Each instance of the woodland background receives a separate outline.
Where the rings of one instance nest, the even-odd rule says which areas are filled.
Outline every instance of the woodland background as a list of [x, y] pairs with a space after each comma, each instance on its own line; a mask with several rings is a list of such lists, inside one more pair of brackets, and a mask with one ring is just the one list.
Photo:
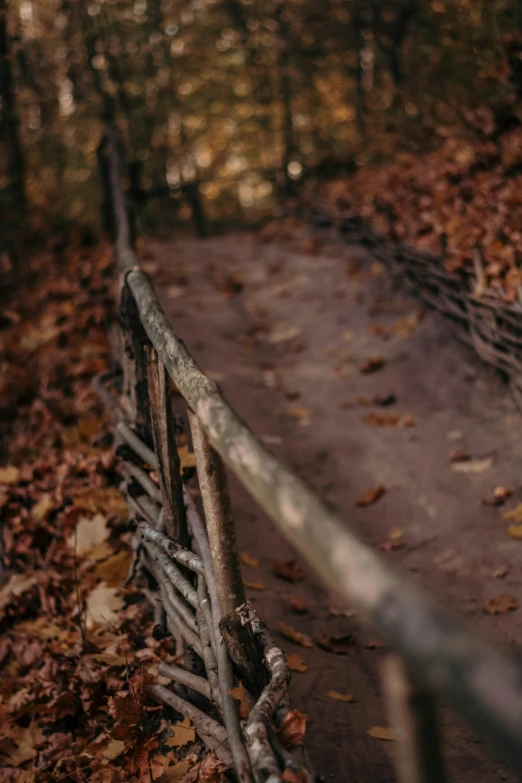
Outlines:
[[522, 86], [522, 4], [514, 0], [284, 0], [134, 0], [99, 0], [93, 3], [70, 0], [0, 0], [0, 88], [3, 103], [0, 118], [0, 208], [5, 228], [12, 225], [13, 216], [29, 216], [34, 225], [48, 228], [76, 221], [98, 224], [100, 203], [97, 155], [104, 120], [114, 121], [124, 142], [128, 170], [127, 187], [140, 219], [140, 230], [168, 234], [183, 224], [198, 200], [198, 232], [235, 222], [254, 220], [272, 207], [279, 196], [298, 193], [322, 180], [387, 160], [401, 151], [430, 151], [456, 135], [488, 133], [487, 123], [499, 134], [518, 124], [517, 103]]

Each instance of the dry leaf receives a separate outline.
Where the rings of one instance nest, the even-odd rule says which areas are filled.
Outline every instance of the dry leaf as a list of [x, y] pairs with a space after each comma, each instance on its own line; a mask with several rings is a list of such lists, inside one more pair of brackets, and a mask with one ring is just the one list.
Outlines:
[[178, 762], [172, 766], [164, 769], [161, 778], [164, 783], [180, 783], [190, 769], [191, 767], [191, 762], [187, 760], [183, 760]]
[[180, 461], [180, 471], [188, 470], [197, 466], [196, 457], [194, 453], [190, 451], [188, 445], [183, 445], [178, 447], [178, 454]]
[[310, 777], [308, 773], [304, 769], [300, 769], [296, 771], [288, 767], [284, 771], [282, 775], [282, 780], [286, 783], [309, 783]]
[[311, 409], [304, 407], [291, 407], [284, 410], [287, 415], [299, 420], [305, 420], [309, 419], [312, 413]]
[[102, 487], [100, 488], [86, 488], [73, 496], [73, 502], [76, 508], [92, 513], [98, 512], [103, 515], [108, 516], [116, 516], [119, 520], [126, 521], [128, 518], [128, 509], [124, 498], [120, 491], [115, 487]]
[[355, 636], [348, 634], [338, 637], [334, 637], [329, 634], [325, 633], [316, 637], [316, 642], [318, 646], [332, 653], [340, 655], [345, 655], [352, 651], [356, 644]]
[[392, 528], [389, 533], [389, 539], [392, 541], [400, 541], [404, 536], [404, 532], [402, 529], [398, 528]]
[[489, 599], [486, 603], [484, 608], [487, 614], [491, 615], [502, 614], [518, 609], [518, 603], [515, 597], [509, 594], [505, 593], [497, 597]]
[[118, 553], [110, 557], [106, 560], [97, 564], [95, 571], [96, 575], [110, 587], [114, 587], [121, 586], [127, 578], [132, 557], [131, 553], [127, 550], [123, 550]]
[[282, 635], [288, 639], [304, 647], [310, 648], [313, 646], [312, 641], [310, 637], [304, 634], [297, 631], [292, 627], [282, 622], [278, 622], [277, 627]]
[[292, 709], [285, 717], [278, 731], [279, 738], [285, 748], [290, 748], [303, 744], [306, 730], [306, 726], [309, 716], [301, 713], [296, 709]]
[[304, 614], [308, 612], [308, 607], [302, 599], [296, 596], [291, 596], [290, 601], [291, 609], [298, 614]]
[[504, 519], [512, 520], [516, 523], [521, 524], [522, 522], [522, 503], [516, 506], [503, 514]]
[[282, 579], [291, 583], [296, 583], [300, 581], [305, 577], [305, 573], [301, 565], [297, 562], [295, 558], [293, 558], [286, 561], [276, 561], [274, 564], [273, 570], [276, 575]]
[[329, 690], [327, 694], [329, 697], [335, 700], [344, 702], [348, 703], [353, 702], [354, 699], [352, 694], [345, 694], [338, 692], [335, 690]]
[[504, 578], [507, 574], [509, 570], [509, 565], [504, 565], [495, 570], [492, 575], [495, 578], [499, 579]]
[[371, 357], [365, 362], [359, 366], [359, 371], [363, 374], [370, 374], [380, 370], [384, 367], [385, 361], [383, 357], [379, 355]]
[[96, 546], [105, 542], [109, 536], [109, 531], [106, 518], [100, 514], [96, 514], [92, 519], [85, 517], [81, 517], [78, 521], [76, 531], [67, 539], [67, 543], [70, 548], [75, 550], [76, 554], [81, 555], [89, 554]]
[[366, 424], [372, 426], [391, 426], [401, 428], [405, 428], [415, 426], [416, 423], [414, 417], [409, 414], [401, 414], [394, 412], [387, 413], [372, 411], [364, 416], [362, 420]]
[[488, 470], [493, 465], [493, 459], [489, 456], [484, 458], [472, 459], [464, 461], [454, 462], [452, 465], [453, 470], [459, 472], [469, 474], [479, 473]]
[[36, 579], [34, 576], [30, 576], [23, 574], [12, 574], [7, 583], [0, 588], [0, 610], [3, 610], [10, 602], [13, 598], [21, 595], [25, 592], [33, 587], [36, 583]]
[[356, 506], [361, 507], [366, 507], [371, 505], [378, 501], [385, 493], [385, 487], [382, 485], [380, 485], [375, 488], [369, 488], [363, 492], [356, 502]]
[[123, 599], [117, 594], [118, 590], [113, 587], [109, 587], [105, 584], [101, 583], [90, 592], [87, 598], [86, 605], [86, 622], [87, 628], [91, 628], [95, 625], [109, 625], [117, 622], [118, 618], [118, 611], [123, 607], [124, 603]]
[[276, 344], [289, 341], [301, 335], [301, 331], [298, 327], [289, 325], [284, 323], [277, 323], [266, 339], [271, 344]]
[[499, 486], [494, 489], [492, 497], [488, 498], [483, 498], [481, 501], [482, 504], [488, 506], [497, 507], [503, 505], [508, 498], [513, 494], [513, 490], [503, 487]]
[[42, 497], [31, 509], [31, 516], [35, 523], [39, 523], [43, 521], [48, 515], [53, 508], [54, 504], [51, 494], [47, 494]]
[[508, 527], [506, 531], [509, 536], [514, 539], [522, 540], [522, 524], [513, 524]]
[[23, 728], [16, 726], [10, 728], [8, 736], [0, 742], [0, 763], [16, 767], [37, 756], [37, 748], [41, 746], [47, 739], [42, 730], [34, 721], [28, 728]]
[[369, 407], [387, 407], [391, 405], [395, 405], [397, 402], [396, 394], [390, 393], [386, 395], [377, 395], [370, 397], [366, 397], [362, 396], [358, 397], [356, 401], [358, 405]]
[[167, 739], [168, 740], [164, 743], [170, 747], [180, 748], [195, 741], [196, 736], [195, 729], [188, 718], [184, 717], [183, 721], [176, 723], [171, 727], [173, 734]]
[[239, 702], [239, 711], [241, 719], [246, 719], [250, 715], [251, 709], [245, 698], [245, 689], [241, 681], [236, 687], [229, 691], [230, 695]]
[[99, 418], [92, 417], [90, 418], [82, 418], [77, 421], [77, 429], [80, 436], [83, 440], [90, 440], [103, 428], [103, 421]]
[[383, 740], [389, 741], [393, 741], [397, 739], [396, 735], [393, 729], [388, 727], [383, 727], [375, 726], [370, 728], [367, 732], [371, 737]]
[[20, 473], [19, 468], [9, 465], [10, 466], [0, 467], [0, 484], [4, 484], [9, 485], [15, 484], [18, 480]]
[[463, 449], [458, 449], [451, 452], [450, 457], [450, 462], [465, 462], [471, 460], [471, 454]]
[[113, 760], [122, 754], [125, 749], [125, 744], [122, 740], [118, 740], [112, 739], [103, 751], [101, 755], [105, 758], [109, 760]]
[[243, 583], [245, 587], [251, 589], [259, 591], [264, 591], [269, 590], [267, 586], [261, 582], [253, 582], [245, 580], [243, 580]]
[[286, 656], [289, 669], [292, 671], [296, 671], [301, 673], [305, 673], [309, 667], [304, 661], [301, 655], [297, 653], [293, 653], [293, 654]]
[[255, 568], [259, 566], [259, 561], [246, 552], [241, 552], [240, 557], [241, 561], [247, 566], [250, 567]]

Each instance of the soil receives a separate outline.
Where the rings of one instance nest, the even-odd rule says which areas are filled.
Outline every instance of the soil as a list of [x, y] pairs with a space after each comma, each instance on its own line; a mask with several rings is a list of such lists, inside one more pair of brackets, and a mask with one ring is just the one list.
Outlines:
[[[468, 350], [455, 341], [443, 319], [433, 312], [420, 312], [418, 302], [393, 286], [385, 270], [360, 247], [319, 243], [306, 237], [265, 243], [247, 234], [205, 241], [149, 242], [141, 249], [145, 267], [153, 277], [171, 324], [184, 340], [203, 370], [220, 382], [227, 399], [271, 450], [318, 491], [371, 546], [397, 540], [402, 546], [384, 553], [395, 565], [410, 572], [487, 637], [514, 646], [522, 643], [522, 610], [491, 616], [484, 611], [485, 602], [503, 593], [520, 596], [522, 543], [509, 537], [503, 513], [521, 503], [522, 419], [505, 383]], [[380, 687], [379, 666], [385, 652], [355, 616], [331, 613], [339, 605], [310, 574], [293, 585], [273, 573], [274, 562], [292, 558], [292, 550], [232, 475], [230, 481], [240, 549], [259, 561], [258, 567], [243, 567], [246, 582], [262, 583], [266, 590], [246, 589], [250, 598], [287, 654], [300, 653], [309, 669], [293, 675], [292, 704], [309, 715], [308, 742], [317, 771], [327, 780], [378, 783], [396, 780], [393, 762], [396, 744], [369, 736], [370, 727], [388, 725]], [[452, 779], [490, 783], [516, 779], [492, 755], [483, 739], [474, 735], [452, 714], [443, 709], [444, 749]], [[358, 644], [346, 655], [335, 655], [315, 645], [307, 650], [282, 637], [276, 627], [281, 621], [314, 638], [321, 634], [354, 634]], [[393, 411], [414, 419], [414, 426], [372, 426], [362, 420], [367, 413], [388, 414]], [[499, 509], [481, 504], [499, 485], [515, 492]], [[381, 485], [387, 490], [375, 504], [360, 508], [355, 504], [365, 490]], [[387, 407], [364, 407], [357, 398], [393, 395], [397, 402]], [[472, 457], [465, 473], [449, 457], [457, 449]], [[382, 357], [383, 366], [368, 374], [360, 371], [371, 357]], [[309, 611], [297, 615], [290, 605], [292, 595], [302, 600]], [[330, 689], [354, 696], [351, 703], [334, 700], [327, 694]], [[503, 578], [493, 576], [508, 568]]]

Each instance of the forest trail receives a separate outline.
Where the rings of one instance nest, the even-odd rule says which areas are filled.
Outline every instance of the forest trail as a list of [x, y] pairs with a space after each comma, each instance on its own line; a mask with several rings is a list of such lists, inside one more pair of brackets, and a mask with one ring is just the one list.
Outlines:
[[[431, 312], [420, 314], [418, 301], [393, 289], [386, 272], [360, 247], [281, 237], [273, 243], [243, 234], [204, 241], [145, 242], [140, 254], [161, 298], [170, 322], [203, 369], [220, 383], [228, 400], [269, 448], [319, 492], [367, 542], [382, 547], [385, 557], [408, 570], [489, 637], [511, 644], [522, 644], [522, 609], [507, 612], [501, 601], [498, 615], [485, 612], [487, 602], [503, 594], [520, 595], [522, 543], [506, 534], [511, 521], [502, 516], [522, 501], [519, 472], [522, 457], [521, 416], [502, 380], [454, 340], [442, 318]], [[231, 485], [240, 551], [259, 565], [243, 565], [248, 595], [287, 654], [300, 654], [308, 670], [293, 674], [293, 705], [309, 715], [308, 741], [317, 770], [326, 780], [383, 783], [396, 779], [392, 761], [396, 744], [369, 736], [371, 727], [388, 725], [379, 686], [379, 663], [384, 652], [353, 615], [336, 612], [336, 603], [308, 572], [301, 580], [295, 568], [286, 569], [293, 583], [274, 574], [274, 564], [292, 559], [290, 547], [231, 476]], [[488, 783], [511, 780], [511, 775], [490, 758], [482, 740], [468, 732], [452, 714], [444, 716], [445, 749], [452, 779]], [[307, 649], [281, 636], [277, 623], [285, 623], [315, 640]], [[496, 486], [515, 490], [502, 507], [484, 505], [481, 500], [492, 497]], [[336, 654], [315, 644], [318, 637], [330, 648], [329, 638], [348, 634], [355, 638], [340, 643], [347, 654]], [[327, 695], [331, 691], [354, 696], [350, 703]], [[465, 460], [452, 462], [450, 455], [457, 450]], [[376, 500], [365, 508], [356, 503]]]

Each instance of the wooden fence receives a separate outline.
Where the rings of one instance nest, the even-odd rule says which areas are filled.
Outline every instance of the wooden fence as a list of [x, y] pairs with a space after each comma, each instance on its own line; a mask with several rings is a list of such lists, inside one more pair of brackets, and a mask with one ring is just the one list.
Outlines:
[[[309, 487], [267, 450], [225, 400], [218, 385], [204, 374], [167, 321], [150, 280], [142, 270], [132, 249], [114, 132], [108, 128], [112, 200], [117, 228], [116, 248], [120, 274], [120, 308], [122, 383], [119, 408], [102, 378], [98, 382], [99, 392], [116, 417], [126, 492], [136, 527], [135, 577], [148, 574], [147, 589], [157, 611], [159, 629], [165, 626], [192, 653], [187, 670], [161, 665], [160, 672], [186, 691], [154, 685], [155, 696], [191, 718], [202, 740], [247, 783], [314, 779], [305, 751], [288, 753], [279, 743], [277, 730], [291, 714], [288, 696], [289, 670], [284, 656], [246, 599], [242, 584], [225, 469], [230, 469], [328, 588], [339, 595], [392, 651], [383, 668], [383, 684], [389, 706], [390, 720], [398, 735], [398, 773], [401, 783], [441, 783], [446, 777], [437, 732], [436, 700], [453, 707], [522, 773], [522, 666], [510, 651], [496, 648], [466, 628], [462, 619], [439, 607], [434, 598], [365, 543]], [[181, 482], [168, 375], [187, 403], [205, 521], [199, 516], [190, 490]], [[248, 718], [241, 720], [230, 691], [239, 679], [244, 683], [252, 709]]]

